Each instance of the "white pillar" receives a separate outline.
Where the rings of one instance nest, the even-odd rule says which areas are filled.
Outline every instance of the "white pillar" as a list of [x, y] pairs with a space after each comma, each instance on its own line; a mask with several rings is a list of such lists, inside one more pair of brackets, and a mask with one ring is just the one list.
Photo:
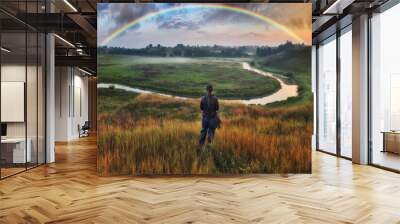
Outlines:
[[46, 152], [46, 163], [50, 163], [55, 162], [55, 146], [54, 142], [55, 126], [55, 43], [53, 34], [47, 34], [46, 39], [47, 50], [46, 55], [47, 68], [46, 75], [46, 117], [46, 147], [47, 145]]
[[364, 14], [354, 19], [352, 25], [352, 71], [353, 75], [352, 84], [352, 92], [353, 96], [352, 103], [352, 159], [354, 163], [361, 164], [368, 164], [368, 15]]

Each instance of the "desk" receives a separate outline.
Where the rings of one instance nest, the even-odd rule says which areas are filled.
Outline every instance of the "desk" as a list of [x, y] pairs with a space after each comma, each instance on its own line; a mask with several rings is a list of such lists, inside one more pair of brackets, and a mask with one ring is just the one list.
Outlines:
[[380, 133], [384, 134], [383, 135], [383, 151], [381, 152], [390, 152], [400, 154], [400, 131], [385, 131]]
[[6, 139], [1, 139], [1, 147], [2, 152], [1, 153], [2, 159], [3, 159], [8, 163], [12, 163], [17, 164], [22, 163], [31, 162], [31, 143], [32, 145], [31, 139], [28, 138], [27, 141], [28, 143], [25, 152], [25, 138], [4, 138]]

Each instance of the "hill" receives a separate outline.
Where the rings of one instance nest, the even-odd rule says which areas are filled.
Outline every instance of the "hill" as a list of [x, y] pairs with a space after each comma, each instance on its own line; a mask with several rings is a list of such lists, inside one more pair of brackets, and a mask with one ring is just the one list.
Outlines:
[[311, 46], [299, 45], [294, 45], [289, 42], [274, 48], [261, 48], [257, 51], [257, 55], [252, 63], [252, 65], [266, 71], [269, 71], [283, 76], [289, 80], [294, 80], [299, 86], [299, 96], [291, 98], [284, 102], [277, 102], [268, 106], [277, 106], [298, 105], [308, 101], [312, 101], [311, 82]]

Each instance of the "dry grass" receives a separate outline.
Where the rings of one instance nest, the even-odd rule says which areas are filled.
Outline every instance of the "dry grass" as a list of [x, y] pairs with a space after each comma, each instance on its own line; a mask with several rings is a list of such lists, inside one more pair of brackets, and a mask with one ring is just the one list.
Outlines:
[[311, 144], [312, 122], [312, 103], [285, 109], [267, 109], [263, 107], [221, 103], [223, 125], [216, 133], [216, 138], [213, 144], [201, 150], [198, 146], [198, 139], [201, 124], [197, 101], [185, 101], [152, 95], [140, 95], [112, 113], [108, 112], [100, 114], [99, 119], [98, 146], [99, 150], [98, 161], [98, 168], [101, 175], [113, 175], [128, 174], [132, 175], [153, 174], [232, 174], [255, 173], [311, 173]]

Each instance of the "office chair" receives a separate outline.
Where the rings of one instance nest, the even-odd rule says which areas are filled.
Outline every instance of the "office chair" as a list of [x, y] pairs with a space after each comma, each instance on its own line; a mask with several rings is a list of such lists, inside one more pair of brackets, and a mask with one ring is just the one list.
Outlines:
[[90, 126], [89, 121], [85, 121], [84, 125], [81, 128], [79, 124], [78, 126], [79, 132], [79, 138], [84, 137], [90, 136], [89, 135]]

